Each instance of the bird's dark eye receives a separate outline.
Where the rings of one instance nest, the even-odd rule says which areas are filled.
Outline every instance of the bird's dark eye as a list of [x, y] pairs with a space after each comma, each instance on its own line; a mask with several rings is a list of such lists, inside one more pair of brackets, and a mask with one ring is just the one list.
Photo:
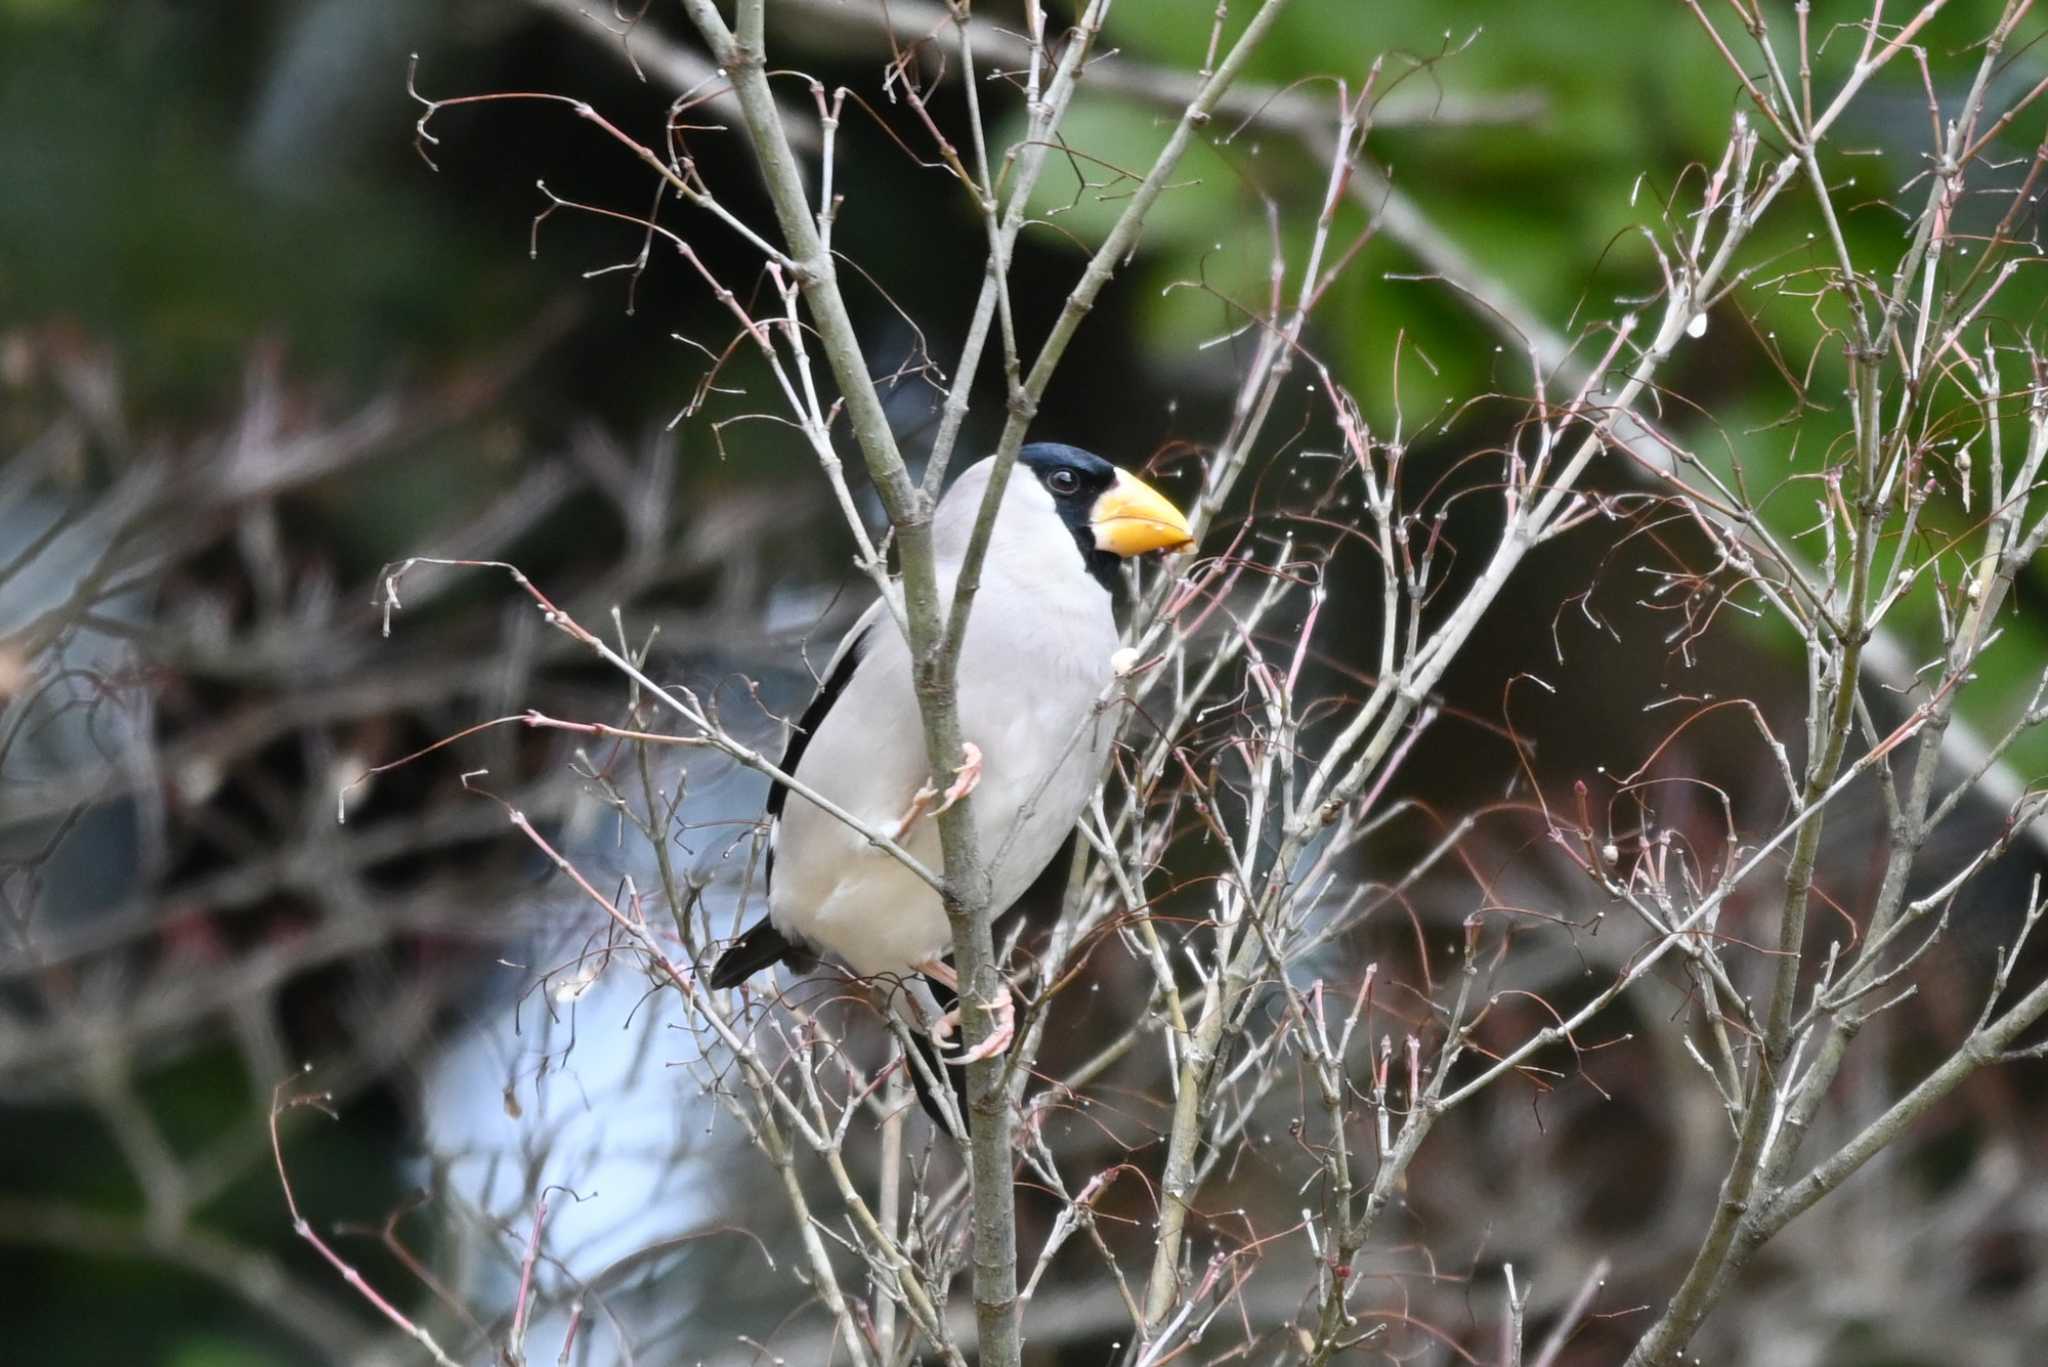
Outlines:
[[1074, 471], [1066, 469], [1058, 469], [1049, 474], [1046, 481], [1050, 490], [1057, 495], [1071, 495], [1079, 489], [1079, 477]]

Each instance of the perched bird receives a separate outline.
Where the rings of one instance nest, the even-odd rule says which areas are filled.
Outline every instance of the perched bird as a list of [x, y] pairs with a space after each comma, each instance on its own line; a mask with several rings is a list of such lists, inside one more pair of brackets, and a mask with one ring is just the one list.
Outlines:
[[[780, 768], [864, 823], [891, 835], [929, 870], [943, 866], [935, 810], [969, 792], [979, 851], [991, 875], [991, 905], [999, 915], [1013, 908], [1043, 875], [1065, 877], [1054, 858], [1068, 843], [1107, 754], [1115, 721], [1096, 705], [1111, 681], [1118, 638], [1111, 603], [1118, 559], [1191, 544], [1188, 522], [1170, 501], [1135, 476], [1084, 450], [1052, 442], [1025, 445], [1003, 493], [957, 664], [957, 700], [965, 752], [954, 776], [931, 774], [907, 644], [879, 601], [845, 635], [787, 743]], [[768, 914], [725, 950], [709, 977], [712, 988], [730, 988], [777, 962], [808, 973], [822, 952], [835, 955], [860, 976], [919, 973], [954, 991], [950, 929], [939, 895], [898, 859], [813, 803], [776, 782], [768, 796]], [[948, 606], [994, 464], [989, 458], [964, 470], [934, 510], [932, 534], [940, 595]], [[961, 1063], [1006, 1049], [1015, 1026], [1006, 989], [991, 1038]], [[920, 1098], [943, 1129], [945, 1122], [914, 1067]], [[957, 1010], [931, 1027], [941, 1040], [957, 1022]]]

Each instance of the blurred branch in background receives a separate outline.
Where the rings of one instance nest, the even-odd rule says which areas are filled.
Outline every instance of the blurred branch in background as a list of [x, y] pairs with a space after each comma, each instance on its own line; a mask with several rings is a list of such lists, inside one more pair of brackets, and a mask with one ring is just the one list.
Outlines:
[[[781, 34], [803, 47], [869, 52], [878, 57], [908, 50], [938, 68], [944, 66], [943, 46], [962, 25], [949, 7], [926, 0], [895, 0], [887, 6], [870, 8], [821, 0], [789, 0], [773, 9], [775, 23], [794, 17]], [[614, 48], [644, 78], [652, 76], [682, 96], [708, 83], [714, 72], [704, 61], [664, 36], [658, 23], [643, 13], [615, 27], [577, 0], [527, 0], [537, 8], [558, 15], [575, 30], [616, 40]], [[1374, 121], [1381, 128], [1458, 126], [1521, 122], [1541, 117], [1546, 106], [1538, 91], [1485, 94], [1406, 86], [1375, 104]], [[1281, 88], [1238, 80], [1217, 98], [1214, 112], [1233, 121], [1299, 132], [1327, 134], [1335, 124], [1327, 100], [1302, 87]], [[1086, 58], [1082, 78], [1089, 90], [1125, 95], [1173, 110], [1184, 106], [1197, 90], [1201, 75], [1147, 64], [1112, 49]], [[967, 40], [982, 60], [996, 64], [983, 79], [994, 80], [1030, 69], [1038, 58], [1031, 37], [1004, 23], [970, 17], [964, 25]], [[793, 147], [815, 151], [815, 130], [785, 111]]]
[[[645, 18], [645, 5], [638, 15], [609, 18], [581, 0], [527, 0], [536, 8], [560, 17], [571, 29], [597, 39], [624, 60], [640, 80], [652, 80], [671, 89], [679, 100], [693, 103], [701, 94], [704, 110], [723, 119], [737, 119], [741, 114], [739, 101], [730, 84], [707, 57], [669, 38]], [[809, 112], [789, 102], [780, 105], [780, 115], [792, 146], [806, 152], [817, 152], [820, 140], [818, 125]]]
[[[217, 1224], [223, 1203], [261, 1180], [266, 1145], [251, 1101], [304, 1053], [320, 1058], [320, 1085], [349, 1105], [423, 1059], [494, 949], [545, 927], [501, 852], [502, 816], [417, 785], [363, 785], [359, 780], [398, 736], [435, 734], [451, 718], [540, 695], [574, 710], [583, 694], [558, 672], [569, 651], [520, 620], [459, 624], [414, 651], [377, 646], [364, 632], [377, 582], [338, 586], [289, 529], [290, 506], [346, 480], [375, 477], [496, 408], [563, 324], [555, 313], [450, 385], [389, 392], [334, 417], [266, 351], [251, 360], [241, 407], [221, 430], [170, 443], [138, 436], [114, 359], [62, 330], [9, 335], [17, 418], [36, 422], [0, 503], [13, 556], [0, 571], [0, 658], [9, 661], [0, 705], [0, 1095], [10, 1107], [80, 1106], [97, 1118], [112, 1157], [100, 1180], [139, 1198], [139, 1217], [41, 1194], [3, 1197], [7, 1241], [123, 1261], [158, 1259], [245, 1299], [306, 1352], [355, 1361], [374, 1341], [346, 1301], [296, 1266]], [[638, 602], [692, 575], [738, 573], [748, 528], [803, 504], [728, 503], [715, 523], [676, 524], [667, 442], [629, 449], [592, 427], [503, 486], [464, 490], [431, 535], [438, 545], [489, 555], [517, 544], [579, 496], [614, 502], [623, 531], [592, 600]], [[580, 782], [518, 747], [499, 747], [507, 786], [534, 821], [559, 824], [580, 807]], [[745, 649], [759, 630], [750, 596], [650, 614], [656, 627]], [[237, 1062], [211, 1113], [195, 1118], [164, 1080], [217, 1053]], [[417, 584], [414, 610], [434, 613], [451, 579]], [[335, 791], [349, 790], [352, 821], [335, 824]], [[104, 493], [76, 472], [105, 469]]]

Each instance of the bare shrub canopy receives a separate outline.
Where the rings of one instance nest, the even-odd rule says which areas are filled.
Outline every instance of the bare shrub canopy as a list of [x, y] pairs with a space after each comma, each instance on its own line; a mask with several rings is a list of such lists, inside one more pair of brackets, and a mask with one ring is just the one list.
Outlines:
[[[556, 6], [675, 97], [651, 132], [562, 92], [437, 93], [444, 72], [411, 72], [423, 155], [450, 126], [537, 103], [646, 167], [651, 205], [587, 203], [542, 180], [533, 250], [570, 220], [603, 219], [638, 245], [591, 277], [679, 270], [718, 305], [722, 332], [678, 338], [693, 370], [671, 425], [707, 460], [739, 425], [773, 425], [808, 453], [835, 538], [910, 649], [931, 774], [960, 767], [959, 662], [996, 504], [1065, 358], [1103, 291], [1122, 288], [1170, 214], [1219, 167], [1290, 158], [1286, 172], [1243, 175], [1238, 239], [1171, 284], [1226, 320], [1190, 365], [1227, 358], [1221, 422], [1135, 458], [1189, 510], [1198, 549], [1126, 568], [1123, 646], [1099, 703], [1119, 740], [1083, 817], [1058, 919], [998, 936], [968, 791], [934, 809], [940, 867], [777, 767], [804, 685], [655, 632], [634, 601], [665, 552], [668, 443], [634, 453], [591, 433], [588, 466], [634, 532], [606, 592], [570, 598], [505, 554], [511, 536], [399, 547], [373, 588], [389, 650], [404, 650], [421, 598], [502, 585], [526, 623], [519, 655], [594, 666], [600, 685], [548, 702], [514, 670], [489, 718], [307, 777], [323, 803], [354, 804], [433, 765], [461, 775], [467, 830], [512, 830], [560, 893], [527, 925], [518, 1034], [481, 1032], [427, 1071], [421, 1206], [344, 1212], [404, 1274], [372, 1278], [296, 1183], [284, 1134], [345, 1086], [345, 1062], [281, 1058], [263, 1127], [294, 1230], [381, 1321], [435, 1361], [1066, 1362], [1418, 1360], [1667, 1364], [1801, 1321], [1834, 1269], [1832, 1218], [1893, 1238], [1872, 1179], [2000, 1070], [2039, 1057], [2048, 986], [2036, 930], [2048, 796], [2034, 779], [2048, 684], [2024, 600], [2048, 535], [2048, 361], [2039, 334], [2040, 83], [2020, 78], [2030, 5], [2010, 2], [1965, 35], [1942, 3], [1822, 26], [1806, 7], [1696, 6], [1698, 60], [1724, 63], [1732, 103], [1716, 158], [1644, 173], [1571, 317], [1550, 319], [1468, 262], [1374, 154], [1386, 127], [1515, 117], [1428, 97], [1462, 48], [1256, 82], [1287, 0], [1217, 6], [1182, 68], [1118, 53], [1114, 0], [991, 16], [964, 5], [790, 5], [872, 55], [866, 84], [834, 86], [781, 63], [764, 0], [683, 0], [681, 13]], [[813, 798], [943, 893], [969, 1043], [986, 1039], [1003, 984], [1018, 1002], [1016, 1047], [968, 1067], [959, 1145], [918, 1116], [901, 984], [824, 969], [712, 991], [710, 964], [763, 910], [767, 781]], [[987, 267], [954, 317], [912, 317], [833, 237], [843, 218], [891, 212], [839, 171], [856, 138], [946, 185], [958, 215], [902, 231], [973, 235]], [[1476, 312], [1500, 339], [1466, 393], [1405, 333], [1386, 356], [1338, 358], [1318, 327], [1382, 234], [1411, 255], [1407, 287]], [[9, 695], [9, 725], [108, 705], [58, 681], [137, 570], [178, 554], [174, 533], [142, 557], [118, 536], [70, 598], [7, 630], [0, 661], [42, 682]], [[1947, 1178], [1962, 1212], [1917, 1234], [1929, 1305], [1980, 1294], [1959, 1267], [2035, 1161], [1990, 1140]], [[211, 1257], [179, 1238], [189, 1171], [124, 1087], [97, 1094], [150, 1201], [160, 1256]], [[985, 454], [996, 463], [957, 596], [935, 577], [930, 510], [952, 474]], [[1630, 717], [1560, 757], [1533, 740], [1599, 669]], [[10, 1066], [62, 1058], [82, 1014], [9, 1017]], [[1869, 103], [1913, 90], [1913, 158], [1871, 154]], [[1423, 773], [1451, 748], [1484, 750], [1487, 787], [1449, 806]], [[1021, 239], [1045, 232], [1077, 247], [1055, 296], [1017, 269]], [[1139, 158], [1090, 119], [1096, 94], [1148, 110]], [[5, 886], [17, 945], [41, 945], [30, 857]], [[1550, 663], [1502, 669], [1496, 639], [1534, 631]], [[539, 767], [506, 761], [509, 731], [561, 742]], [[134, 502], [160, 521], [173, 495], [137, 470]], [[1623, 1157], [1679, 1196], [1652, 1204], [1622, 1176]], [[798, 614], [827, 640], [846, 614], [812, 600]], [[1450, 703], [1449, 682], [1477, 678], [1492, 713]], [[29, 815], [59, 822], [93, 796], [63, 791]], [[1709, 336], [1746, 378], [1690, 362]], [[1981, 1322], [1990, 1353], [2034, 1310]], [[1790, 685], [1768, 688], [1742, 660], [1786, 663]], [[45, 967], [93, 961], [90, 942], [61, 943]], [[1781, 1281], [1744, 1276], [1776, 1253]]]

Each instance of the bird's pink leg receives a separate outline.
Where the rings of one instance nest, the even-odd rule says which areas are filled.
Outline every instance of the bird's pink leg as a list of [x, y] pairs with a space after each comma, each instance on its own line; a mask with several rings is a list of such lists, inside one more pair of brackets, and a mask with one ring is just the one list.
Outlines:
[[983, 754], [974, 742], [962, 742], [963, 763], [955, 769], [955, 781], [942, 792], [930, 784], [922, 786], [913, 796], [911, 803], [891, 833], [893, 839], [902, 840], [917, 822], [927, 816], [935, 816], [945, 811], [972, 792], [979, 783], [983, 768]]
[[[1015, 1038], [1015, 1017], [1014, 1002], [1006, 982], [998, 975], [999, 993], [991, 1008], [995, 1017], [993, 1031], [981, 1044], [948, 1062], [960, 1066], [997, 1056], [1006, 1051]], [[918, 970], [959, 994], [958, 977], [950, 964], [935, 959], [913, 966]], [[961, 1025], [961, 1009], [957, 1005], [929, 1027], [931, 1036], [942, 1043]]]

